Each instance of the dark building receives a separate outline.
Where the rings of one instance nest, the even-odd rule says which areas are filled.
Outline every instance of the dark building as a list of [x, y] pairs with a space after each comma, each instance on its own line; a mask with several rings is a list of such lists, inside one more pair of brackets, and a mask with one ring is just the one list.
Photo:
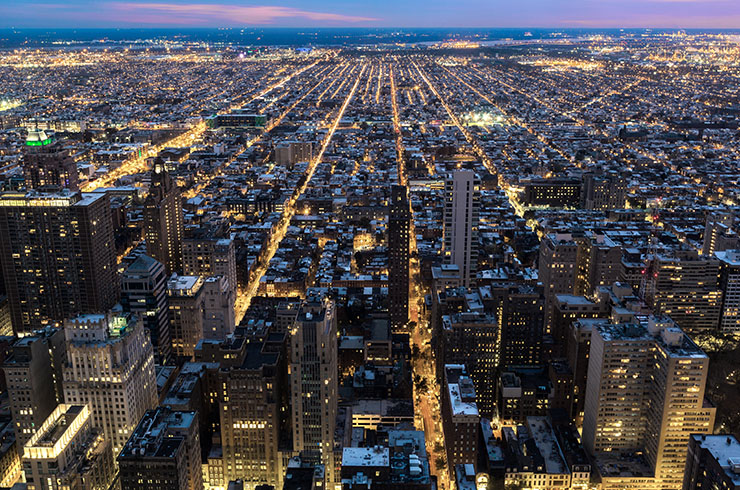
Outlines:
[[555, 343], [553, 350], [553, 357], [558, 358], [563, 358], [567, 356], [567, 347], [571, 325], [576, 321], [581, 319], [598, 318], [608, 316], [608, 309], [606, 305], [599, 302], [593, 301], [584, 296], [579, 296], [567, 294], [559, 294], [554, 297], [551, 310], [551, 334]]
[[84, 194], [65, 191], [52, 194], [42, 194], [32, 191], [28, 193], [4, 193], [0, 198], [0, 256], [10, 307], [14, 333], [27, 333], [46, 325], [56, 323], [81, 313], [107, 312], [119, 299], [119, 282], [116, 271], [116, 259], [109, 199], [104, 193]]
[[721, 434], [713, 435], [694, 434], [689, 439], [687, 458], [684, 474], [683, 490], [702, 490], [709, 489], [736, 490], [740, 489], [740, 444], [734, 435]]
[[407, 187], [398, 185], [394, 185], [391, 190], [391, 200], [389, 206], [388, 242], [389, 262], [389, 314], [392, 328], [400, 327], [408, 323], [409, 297], [409, 260], [411, 215]]
[[500, 317], [501, 338], [500, 359], [500, 366], [536, 365], [540, 363], [545, 316], [545, 300], [542, 292], [542, 288], [525, 285], [510, 284], [491, 288], [496, 311]]
[[172, 348], [169, 327], [169, 320], [167, 286], [167, 277], [163, 264], [145, 255], [140, 255], [123, 273], [121, 281], [121, 304], [125, 312], [138, 313], [150, 335], [158, 363], [163, 364], [170, 357]]
[[15, 341], [10, 350], [10, 355], [3, 365], [9, 398], [19, 452], [23, 452], [23, 447], [59, 404], [64, 402], [62, 386], [63, 366], [65, 362], [65, 338], [63, 329], [47, 328], [32, 336], [26, 336]]
[[198, 422], [197, 412], [185, 412], [173, 411], [168, 408], [161, 407], [146, 412], [122, 450], [118, 457], [120, 483], [122, 489], [157, 490], [199, 490], [203, 488]]
[[79, 190], [79, 183], [78, 172], [76, 164], [59, 142], [55, 141], [53, 137], [40, 130], [30, 130], [27, 137], [23, 161], [23, 167], [26, 190], [35, 189], [43, 191], [59, 191], [63, 189], [68, 189], [75, 192]]
[[524, 186], [523, 202], [528, 206], [540, 207], [541, 206], [557, 208], [578, 208], [581, 203], [582, 182], [576, 179], [560, 178], [543, 179], [537, 178], [525, 183]]
[[182, 242], [184, 233], [183, 214], [179, 191], [170, 176], [163, 162], [159, 160], [154, 165], [151, 175], [151, 187], [144, 204], [144, 227], [147, 250], [148, 255], [165, 265], [165, 269], [168, 275], [182, 270]]
[[499, 379], [498, 406], [500, 411], [499, 416], [503, 424], [517, 424], [525, 422], [528, 416], [546, 416], [550, 408], [552, 388], [545, 368], [539, 367], [515, 367], [508, 369], [502, 373]]

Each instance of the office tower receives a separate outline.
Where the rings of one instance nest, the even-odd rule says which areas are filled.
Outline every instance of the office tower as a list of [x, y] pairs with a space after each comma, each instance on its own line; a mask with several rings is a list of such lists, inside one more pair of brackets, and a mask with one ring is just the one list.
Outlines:
[[627, 191], [627, 183], [625, 179], [612, 170], [604, 175], [596, 175], [592, 173], [584, 175], [583, 204], [584, 208], [590, 210], [608, 211], [615, 209], [621, 209], [625, 207]]
[[157, 405], [158, 399], [152, 345], [140, 319], [134, 315], [95, 314], [91, 315], [82, 315], [65, 322], [64, 330], [67, 343], [67, 364], [64, 370], [64, 398], [67, 403], [88, 405], [92, 413], [92, 426], [103, 431], [112, 446], [114, 457], [118, 454], [144, 413]]
[[722, 292], [718, 283], [720, 261], [714, 256], [699, 256], [695, 250], [675, 250], [669, 255], [655, 254], [645, 271], [641, 288], [646, 302], [660, 315], [668, 315], [685, 330], [703, 330], [716, 329], [721, 317]]
[[467, 373], [464, 365], [447, 364], [444, 368], [444, 383], [441, 402], [442, 422], [445, 438], [448, 466], [453, 472], [456, 464], [478, 464], [478, 446], [480, 434], [480, 417], [476, 403], [476, 391], [473, 382]]
[[208, 339], [223, 339], [234, 331], [235, 325], [235, 315], [234, 306], [235, 298], [233, 293], [229, 286], [228, 280], [223, 276], [213, 276], [205, 279], [202, 289], [203, 306], [202, 337]]
[[170, 332], [173, 355], [192, 359], [197, 343], [203, 338], [203, 311], [204, 307], [203, 294], [203, 279], [199, 276], [181, 276], [173, 275], [169, 280], [167, 285], [168, 291], [168, 302], [170, 322]]
[[719, 274], [719, 287], [722, 292], [722, 299], [721, 314], [719, 324], [720, 329], [727, 332], [731, 332], [740, 330], [740, 251], [736, 250], [732, 251], [723, 251], [715, 252], [715, 257], [720, 261]]
[[689, 442], [682, 490], [704, 490], [709, 489], [740, 490], [740, 444], [735, 436], [727, 434], [710, 435], [706, 434], [694, 434], [690, 437]]
[[159, 363], [163, 363], [170, 357], [172, 346], [170, 334], [170, 326], [167, 290], [167, 278], [163, 264], [145, 255], [140, 255], [125, 271], [122, 275], [121, 284], [121, 304], [125, 312], [138, 314], [142, 319], [145, 327], [149, 333], [152, 345], [155, 351], [155, 355]]
[[164, 162], [159, 159], [154, 164], [151, 174], [151, 186], [144, 204], [144, 231], [148, 255], [165, 265], [165, 269], [168, 275], [182, 270], [182, 243], [184, 231], [182, 206], [180, 200], [180, 193], [165, 167]]
[[[501, 332], [500, 345], [500, 366], [514, 366], [537, 365], [541, 360], [542, 342], [545, 316], [544, 307], [544, 298], [541, 287], [534, 287], [527, 285], [510, 284], [493, 286], [492, 293], [496, 306], [494, 312], [499, 320]], [[494, 380], [490, 378], [489, 383], [494, 384]], [[479, 398], [482, 388], [478, 388]]]
[[116, 260], [109, 200], [104, 193], [90, 194], [70, 193], [65, 191], [57, 194], [20, 193], [7, 193], [0, 195], [0, 256], [10, 306], [13, 327], [16, 334], [23, 335], [45, 325], [56, 323], [79, 313], [104, 312], [118, 301], [119, 285], [116, 269]]
[[278, 450], [282, 432], [288, 430], [287, 400], [285, 344], [287, 338], [285, 333], [258, 335], [253, 336], [240, 328], [231, 336], [220, 342], [204, 340], [196, 353], [196, 359], [200, 362], [219, 362], [218, 381], [218, 395], [221, 406], [219, 410], [220, 418], [223, 474], [226, 481], [240, 479], [250, 488], [263, 483], [280, 489], [284, 471], [280, 454]]
[[159, 407], [145, 413], [118, 456], [119, 476], [122, 489], [157, 490], [203, 490], [203, 482], [201, 466], [201, 450], [199, 438], [199, 424], [197, 411], [173, 411], [165, 407]]
[[665, 489], [681, 489], [689, 435], [693, 433], [712, 433], [716, 408], [704, 405], [704, 394], [708, 370], [708, 358], [681, 329], [674, 326], [669, 320], [652, 318], [646, 326], [634, 324], [594, 325], [592, 332], [583, 425], [583, 438], [586, 449], [593, 454], [623, 454], [642, 451], [655, 479]]
[[479, 210], [480, 204], [480, 180], [473, 170], [459, 170], [447, 175], [445, 182], [444, 232], [444, 263], [449, 264], [454, 264], [458, 266], [465, 286], [469, 286], [477, 270]]
[[311, 160], [312, 156], [312, 142], [294, 141], [286, 141], [276, 146], [275, 151], [275, 162], [279, 165], [291, 168], [296, 164], [300, 162], [307, 162]]
[[60, 329], [48, 328], [32, 336], [26, 336], [15, 341], [11, 348], [10, 356], [3, 365], [15, 431], [18, 450], [22, 453], [23, 447], [59, 404], [63, 402], [63, 394], [62, 381], [66, 352], [64, 332]]
[[571, 332], [571, 325], [576, 321], [581, 319], [602, 318], [607, 317], [609, 313], [608, 305], [602, 302], [593, 301], [585, 296], [579, 296], [567, 294], [557, 294], [551, 302], [550, 315], [550, 330], [554, 343], [552, 350], [552, 357], [559, 358], [567, 357], [567, 348], [569, 339]]
[[576, 277], [578, 246], [571, 234], [557, 234], [551, 233], [542, 238], [540, 248], [538, 269], [539, 279], [545, 289], [545, 296], [549, 304], [556, 294], [569, 294], [573, 292]]
[[702, 256], [711, 257], [715, 252], [727, 250], [733, 248], [737, 248], [738, 239], [737, 234], [734, 230], [735, 220], [733, 213], [727, 210], [718, 210], [714, 209], [707, 213], [702, 248]]
[[607, 236], [589, 231], [582, 236], [576, 239], [577, 245], [577, 269], [574, 286], [574, 294], [587, 296], [592, 295], [598, 286], [609, 286], [619, 280], [622, 274], [622, 247]]
[[28, 490], [91, 490], [106, 489], [110, 487], [115, 477], [115, 467], [110, 444], [101, 431], [93, 427], [93, 420], [88, 406], [75, 404], [59, 404], [24, 447], [22, 462]]
[[477, 395], [476, 401], [479, 409], [483, 414], [490, 416], [495, 412], [495, 373], [499, 363], [499, 326], [495, 316], [477, 311], [469, 311], [442, 316], [442, 333], [443, 339], [442, 352], [436, 353], [441, 359], [442, 365], [464, 365], [473, 381], [476, 387]]
[[228, 238], [191, 238], [183, 240], [183, 275], [215, 276], [220, 275], [226, 278], [230, 289], [235, 297], [238, 289], [234, 240]]
[[60, 143], [55, 141], [53, 137], [42, 130], [30, 130], [27, 136], [25, 150], [23, 158], [23, 167], [26, 190], [36, 189], [42, 191], [49, 191], [56, 192], [66, 189], [76, 193], [79, 189], [79, 181], [77, 165]]
[[334, 436], [336, 421], [338, 388], [337, 355], [337, 322], [334, 302], [312, 292], [302, 304], [290, 336], [290, 369], [291, 401], [294, 450], [316, 464], [322, 463], [326, 468], [329, 486], [334, 485]]
[[398, 184], [391, 187], [391, 196], [389, 206], [388, 239], [389, 265], [388, 279], [389, 313], [392, 328], [398, 328], [408, 323], [409, 302], [409, 270], [410, 252], [411, 214], [407, 188]]

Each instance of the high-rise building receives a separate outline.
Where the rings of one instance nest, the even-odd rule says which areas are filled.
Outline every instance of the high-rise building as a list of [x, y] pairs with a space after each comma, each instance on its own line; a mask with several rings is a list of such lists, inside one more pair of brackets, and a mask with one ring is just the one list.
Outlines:
[[710, 257], [716, 252], [735, 248], [738, 243], [738, 238], [737, 234], [733, 228], [735, 224], [735, 218], [733, 213], [727, 210], [713, 210], [706, 215], [705, 229], [702, 246], [702, 255]]
[[594, 301], [584, 296], [580, 296], [568, 294], [557, 294], [552, 301], [549, 315], [551, 325], [550, 330], [554, 343], [552, 350], [552, 357], [559, 358], [567, 357], [567, 349], [569, 338], [571, 334], [571, 325], [576, 321], [581, 319], [596, 318], [603, 318], [608, 316], [608, 309], [607, 305], [601, 302]]
[[208, 339], [223, 339], [234, 331], [235, 325], [235, 312], [234, 307], [235, 297], [229, 286], [228, 280], [222, 275], [207, 277], [203, 283], [202, 291], [203, 305], [203, 314], [202, 337]]
[[468, 375], [464, 365], [447, 364], [444, 368], [444, 383], [441, 406], [442, 412], [442, 421], [446, 445], [448, 466], [454, 471], [455, 465], [460, 464], [467, 464], [478, 465], [478, 447], [480, 435], [480, 417], [476, 402], [476, 391], [472, 380]]
[[334, 445], [334, 434], [336, 425], [338, 385], [337, 346], [337, 320], [334, 302], [324, 298], [319, 294], [311, 293], [302, 304], [290, 335], [290, 377], [293, 436], [294, 450], [317, 464], [325, 464], [327, 479], [331, 487], [335, 482]]
[[577, 271], [574, 286], [574, 293], [580, 295], [592, 295], [598, 286], [608, 286], [618, 281], [622, 274], [622, 247], [607, 236], [591, 232], [586, 232], [584, 237], [579, 237], [576, 241], [578, 245], [577, 254]]
[[165, 407], [159, 407], [145, 413], [118, 456], [119, 476], [122, 489], [157, 490], [203, 490], [203, 482], [201, 466], [201, 450], [199, 438], [199, 424], [197, 411], [173, 411]]
[[234, 241], [229, 238], [188, 238], [183, 241], [183, 275], [215, 276], [220, 275], [226, 278], [233, 295], [237, 294], [238, 285]]
[[709, 489], [740, 490], [740, 444], [735, 436], [727, 434], [710, 435], [706, 434], [694, 434], [690, 437], [689, 442], [682, 490], [704, 490]]
[[64, 370], [64, 398], [68, 404], [87, 404], [92, 412], [92, 426], [104, 432], [107, 439], [111, 443], [114, 455], [118, 454], [145, 412], [157, 405], [158, 399], [152, 347], [141, 320], [135, 315], [94, 314], [76, 317], [66, 322], [64, 330], [67, 342], [67, 364]]
[[141, 255], [122, 273], [121, 286], [121, 304], [125, 312], [138, 314], [143, 320], [144, 326], [149, 333], [157, 360], [162, 364], [170, 357], [172, 346], [170, 335], [170, 331], [167, 289], [167, 278], [163, 264], [145, 255]]
[[15, 341], [11, 348], [10, 355], [3, 364], [18, 449], [22, 454], [23, 446], [63, 400], [62, 377], [66, 354], [64, 333], [61, 329], [47, 328], [32, 336], [26, 336]]
[[719, 323], [721, 314], [722, 292], [718, 283], [720, 261], [714, 256], [700, 256], [695, 250], [675, 250], [670, 255], [655, 254], [645, 271], [641, 288], [646, 302], [655, 309], [656, 313], [669, 316], [685, 330], [702, 330], [716, 329]]
[[719, 326], [721, 330], [729, 332], [740, 331], [740, 250], [729, 251], [723, 251], [715, 252], [715, 257], [720, 261], [719, 274], [719, 287], [722, 292], [722, 302]]
[[225, 480], [243, 480], [248, 489], [264, 483], [280, 489], [284, 471], [279, 450], [281, 434], [288, 427], [286, 385], [285, 333], [275, 333], [260, 335], [247, 334], [243, 329], [238, 329], [235, 333], [222, 341], [203, 340], [196, 354], [198, 362], [219, 362], [218, 381], [218, 390], [223, 470]]
[[65, 191], [54, 194], [25, 193], [7, 193], [0, 195], [0, 255], [14, 331], [21, 336], [45, 325], [58, 323], [79, 313], [93, 313], [106, 311], [118, 301], [119, 290], [112, 222], [109, 201], [105, 194], [83, 194]]
[[27, 136], [23, 162], [25, 185], [27, 190], [36, 189], [42, 191], [51, 191], [56, 192], [66, 189], [75, 192], [79, 190], [79, 181], [77, 165], [60, 143], [54, 140], [53, 136], [42, 130], [30, 130]]
[[168, 304], [170, 315], [170, 333], [172, 344], [172, 351], [174, 355], [189, 358], [193, 357], [196, 345], [203, 337], [203, 311], [204, 307], [203, 294], [203, 278], [199, 276], [181, 276], [173, 275], [168, 282]]
[[588, 174], [584, 176], [583, 203], [585, 209], [605, 211], [624, 208], [626, 203], [627, 189], [627, 181], [615, 172], [609, 172], [604, 175], [600, 175]]
[[184, 233], [183, 214], [179, 191], [169, 174], [163, 162], [159, 160], [154, 163], [151, 175], [151, 186], [144, 204], [144, 231], [147, 249], [147, 254], [165, 265], [167, 274], [182, 271], [182, 242]]
[[477, 311], [469, 311], [442, 316], [442, 329], [441, 334], [444, 340], [441, 351], [437, 353], [443, 364], [452, 365], [463, 365], [476, 387], [477, 395], [476, 403], [479, 409], [485, 415], [492, 415], [495, 410], [495, 394], [496, 390], [495, 373], [499, 363], [499, 326], [495, 316]]
[[454, 264], [458, 266], [465, 286], [469, 286], [477, 270], [479, 213], [480, 203], [480, 179], [473, 170], [458, 170], [447, 175], [445, 182], [444, 225], [444, 261], [448, 264]]
[[586, 449], [593, 454], [622, 454], [642, 451], [654, 477], [665, 489], [681, 489], [687, 448], [691, 433], [712, 433], [716, 408], [705, 405], [704, 394], [708, 371], [708, 358], [681, 329], [674, 326], [670, 320], [652, 318], [647, 326], [632, 324], [595, 324], [592, 331], [583, 425], [583, 438]]
[[[499, 320], [501, 332], [500, 343], [500, 366], [514, 366], [537, 365], [541, 362], [542, 344], [545, 316], [542, 288], [519, 284], [505, 284], [492, 287], [492, 295], [497, 304], [494, 312]], [[494, 384], [496, 380], [492, 379], [488, 383]], [[481, 388], [478, 389], [480, 399]]]
[[391, 189], [391, 196], [389, 206], [388, 239], [389, 265], [388, 279], [389, 313], [392, 328], [400, 327], [408, 323], [409, 301], [409, 271], [410, 249], [411, 215], [407, 187], [394, 184]]
[[294, 141], [286, 141], [275, 147], [275, 162], [279, 165], [291, 168], [296, 164], [300, 162], [307, 162], [311, 160], [312, 156], [312, 142]]
[[545, 289], [544, 293], [549, 305], [556, 294], [570, 294], [574, 290], [577, 271], [577, 263], [578, 246], [571, 234], [552, 234], [545, 235], [540, 244], [539, 262], [538, 266], [539, 278]]
[[24, 446], [22, 462], [28, 490], [89, 490], [106, 489], [110, 487], [115, 477], [115, 467], [110, 444], [102, 432], [93, 427], [89, 406], [73, 404], [60, 404], [49, 416]]

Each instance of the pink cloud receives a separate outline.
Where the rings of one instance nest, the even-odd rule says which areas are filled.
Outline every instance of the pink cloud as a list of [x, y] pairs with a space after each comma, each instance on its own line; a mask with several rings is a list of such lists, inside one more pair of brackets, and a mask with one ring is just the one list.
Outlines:
[[377, 18], [322, 12], [307, 11], [289, 7], [273, 6], [242, 6], [223, 4], [190, 4], [156, 3], [112, 2], [109, 6], [118, 12], [117, 16], [119, 20], [131, 22], [156, 24], [231, 25], [237, 24], [252, 25], [260, 25], [271, 24], [277, 20], [287, 18], [301, 18], [324, 22], [357, 23], [377, 21]]

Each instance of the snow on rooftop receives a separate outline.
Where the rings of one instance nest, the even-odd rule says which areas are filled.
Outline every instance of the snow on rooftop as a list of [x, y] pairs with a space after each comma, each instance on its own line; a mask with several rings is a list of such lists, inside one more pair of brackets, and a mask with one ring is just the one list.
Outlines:
[[349, 447], [343, 449], [342, 462], [342, 466], [359, 466], [376, 467], [389, 466], [390, 456], [389, 449], [381, 446], [375, 446], [373, 447]]

